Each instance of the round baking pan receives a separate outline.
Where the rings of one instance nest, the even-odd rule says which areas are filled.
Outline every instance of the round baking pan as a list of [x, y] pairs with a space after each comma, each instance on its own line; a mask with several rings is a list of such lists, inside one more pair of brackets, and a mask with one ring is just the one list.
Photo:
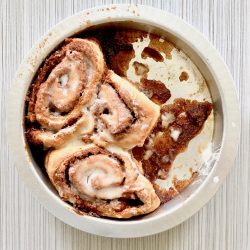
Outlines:
[[[230, 170], [236, 155], [240, 132], [240, 113], [236, 93], [231, 75], [227, 67], [218, 53], [202, 34], [180, 19], [167, 12], [146, 6], [127, 5], [112, 5], [85, 10], [59, 23], [46, 34], [39, 41], [31, 50], [20, 66], [16, 74], [10, 94], [7, 115], [8, 139], [20, 176], [32, 192], [49, 211], [61, 220], [74, 227], [87, 232], [103, 236], [124, 238], [129, 237], [139, 237], [154, 234], [171, 228], [184, 221], [200, 209], [216, 192]], [[116, 220], [77, 215], [70, 205], [61, 200], [51, 183], [38, 166], [30, 153], [29, 146], [26, 142], [24, 134], [24, 126], [25, 98], [28, 89], [39, 67], [44, 60], [64, 39], [93, 26], [116, 25], [116, 27], [134, 28], [162, 35], [186, 53], [199, 69], [205, 78], [212, 97], [214, 108], [214, 120], [213, 151], [211, 158], [203, 167], [202, 173], [193, 184], [188, 187], [179, 195], [172, 200], [163, 205], [153, 213], [140, 217], [127, 220]]]

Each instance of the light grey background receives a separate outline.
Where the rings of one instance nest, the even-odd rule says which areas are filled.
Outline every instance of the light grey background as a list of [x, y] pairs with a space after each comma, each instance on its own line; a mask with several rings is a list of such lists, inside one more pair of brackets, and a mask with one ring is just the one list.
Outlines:
[[194, 26], [206, 36], [222, 55], [230, 69], [235, 80], [242, 108], [242, 137], [237, 159], [235, 165], [223, 186], [209, 203], [195, 215], [184, 223], [168, 231], [153, 236], [135, 239], [111, 239], [92, 235], [82, 232], [64, 224], [46, 211], [25, 187], [19, 178], [6, 144], [6, 124], [5, 126], [7, 92], [9, 88], [15, 72], [22, 59], [27, 53], [35, 42], [51, 27], [64, 18], [84, 9], [99, 5], [114, 3], [128, 3], [132, 1], [90, 0], [0, 0], [0, 61], [0, 83], [1, 88], [0, 103], [1, 107], [0, 122], [0, 132], [1, 148], [0, 165], [1, 169], [0, 190], [1, 203], [0, 210], [0, 249], [6, 250], [13, 249], [29, 249], [33, 250], [44, 249], [93, 249], [130, 249], [141, 250], [145, 249], [212, 250], [250, 250], [250, 138], [249, 134], [250, 126], [250, 76], [249, 71], [250, 27], [250, 2], [246, 0], [148, 0], [134, 1], [134, 3], [145, 4], [164, 9], [182, 18]]

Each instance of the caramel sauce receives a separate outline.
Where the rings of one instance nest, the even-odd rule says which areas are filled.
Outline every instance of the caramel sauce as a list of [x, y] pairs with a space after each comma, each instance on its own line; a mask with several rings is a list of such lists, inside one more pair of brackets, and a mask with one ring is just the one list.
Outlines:
[[183, 71], [179, 77], [179, 80], [182, 81], [187, 81], [189, 77], [188, 73], [184, 71]]
[[[133, 155], [138, 161], [142, 161], [142, 165], [146, 176], [152, 181], [156, 180], [158, 178], [165, 178], [173, 162], [177, 155], [185, 150], [189, 143], [202, 129], [205, 122], [212, 110], [212, 105], [208, 102], [200, 102], [181, 99], [176, 99], [173, 104], [166, 105], [162, 107], [161, 112], [162, 114], [167, 113], [173, 114], [175, 118], [166, 128], [162, 126], [161, 120], [159, 121], [152, 134], [154, 135], [152, 145], [149, 146], [147, 140], [143, 147], [135, 147], [133, 150]], [[181, 131], [177, 139], [173, 138], [171, 135], [173, 129]], [[149, 159], [145, 159], [144, 155], [147, 150], [151, 150], [152, 154]]]
[[156, 50], [152, 48], [148, 47], [145, 47], [142, 52], [141, 57], [144, 59], [148, 58], [148, 57], [153, 59], [158, 62], [163, 62], [164, 60], [163, 56]]
[[[110, 63], [111, 67], [117, 74], [121, 76], [126, 77], [126, 73], [128, 69], [129, 65], [128, 63], [133, 57], [134, 59], [135, 53], [134, 51], [131, 47], [131, 50], [122, 50], [117, 53], [118, 54], [113, 55], [110, 59]], [[116, 62], [119, 61], [119, 63]]]
[[149, 72], [149, 68], [148, 65], [135, 61], [133, 63], [134, 70], [135, 68], [135, 74], [139, 76], [143, 76], [147, 74]]
[[146, 90], [152, 93], [152, 96], [150, 97], [149, 98], [156, 103], [160, 105], [165, 103], [171, 96], [170, 90], [160, 81], [153, 80], [149, 80], [144, 78], [140, 81], [140, 85], [142, 90]]

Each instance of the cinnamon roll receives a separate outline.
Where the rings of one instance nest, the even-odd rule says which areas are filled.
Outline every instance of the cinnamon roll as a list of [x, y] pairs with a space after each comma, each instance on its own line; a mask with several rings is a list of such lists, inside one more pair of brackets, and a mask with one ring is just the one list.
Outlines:
[[27, 132], [27, 137], [29, 141], [35, 144], [42, 144], [47, 147], [56, 147], [63, 143], [66, 138], [80, 127], [82, 126], [85, 121], [84, 107], [93, 96], [96, 85], [100, 82], [103, 76], [105, 65], [103, 55], [98, 43], [94, 40], [88, 39], [72, 38], [74, 39], [66, 39], [64, 45], [46, 60], [31, 88], [31, 93], [28, 99], [28, 113], [27, 118], [30, 123], [30, 127]]
[[81, 212], [84, 214], [89, 213], [96, 216], [101, 216], [117, 218], [127, 218], [138, 215], [146, 214], [155, 210], [160, 205], [160, 201], [155, 192], [151, 184], [143, 175], [140, 171], [140, 167], [136, 161], [132, 159], [130, 155], [124, 151], [112, 149], [105, 149], [89, 144], [91, 145], [65, 148], [60, 150], [55, 150], [49, 153], [46, 158], [45, 166], [50, 179], [62, 198], [64, 200], [70, 203]]
[[126, 149], [130, 149], [136, 146], [142, 146], [144, 142], [156, 124], [160, 114], [160, 107], [151, 101], [131, 83], [124, 78], [122, 78], [110, 70], [107, 74], [102, 85], [100, 86], [97, 98], [91, 109], [96, 118], [96, 131], [91, 138], [92, 138], [95, 143], [99, 145], [104, 146], [109, 143], [119, 146]]

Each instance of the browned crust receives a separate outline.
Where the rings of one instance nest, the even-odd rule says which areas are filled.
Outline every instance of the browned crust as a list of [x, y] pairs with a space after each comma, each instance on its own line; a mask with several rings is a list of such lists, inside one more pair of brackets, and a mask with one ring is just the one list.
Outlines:
[[[173, 104], [167, 105], [162, 108], [161, 113], [170, 113], [175, 116], [175, 120], [169, 124], [167, 128], [162, 127], [160, 120], [157, 126], [152, 133], [156, 135], [153, 140], [153, 144], [149, 147], [147, 147], [147, 140], [143, 147], [137, 147], [133, 149], [134, 156], [138, 161], [142, 161], [142, 165], [146, 176], [151, 180], [154, 181], [157, 177], [164, 178], [166, 177], [168, 172], [171, 167], [172, 163], [178, 154], [184, 151], [187, 147], [191, 139], [193, 139], [202, 129], [205, 122], [210, 114], [212, 110], [212, 104], [208, 102], [201, 102], [193, 101], [182, 99], [176, 99]], [[171, 129], [177, 129], [181, 131], [180, 135], [176, 141], [171, 137]], [[146, 160], [142, 158], [147, 149], [152, 151], [151, 157]], [[163, 161], [163, 157], [167, 156], [167, 160]], [[185, 115], [180, 115], [181, 113], [185, 113]], [[159, 175], [160, 171], [161, 169], [161, 174]], [[159, 131], [161, 133], [159, 136]]]
[[41, 84], [46, 81], [46, 80], [48, 76], [55, 66], [59, 64], [63, 59], [65, 57], [66, 53], [65, 49], [63, 49], [67, 43], [66, 40], [63, 44], [63, 48], [60, 49], [55, 52], [47, 58], [45, 60], [43, 64], [39, 69], [36, 77], [34, 81], [30, 86], [26, 99], [28, 107], [28, 113], [26, 118], [31, 122], [34, 122], [36, 118], [34, 112], [37, 94], [38, 91]]

